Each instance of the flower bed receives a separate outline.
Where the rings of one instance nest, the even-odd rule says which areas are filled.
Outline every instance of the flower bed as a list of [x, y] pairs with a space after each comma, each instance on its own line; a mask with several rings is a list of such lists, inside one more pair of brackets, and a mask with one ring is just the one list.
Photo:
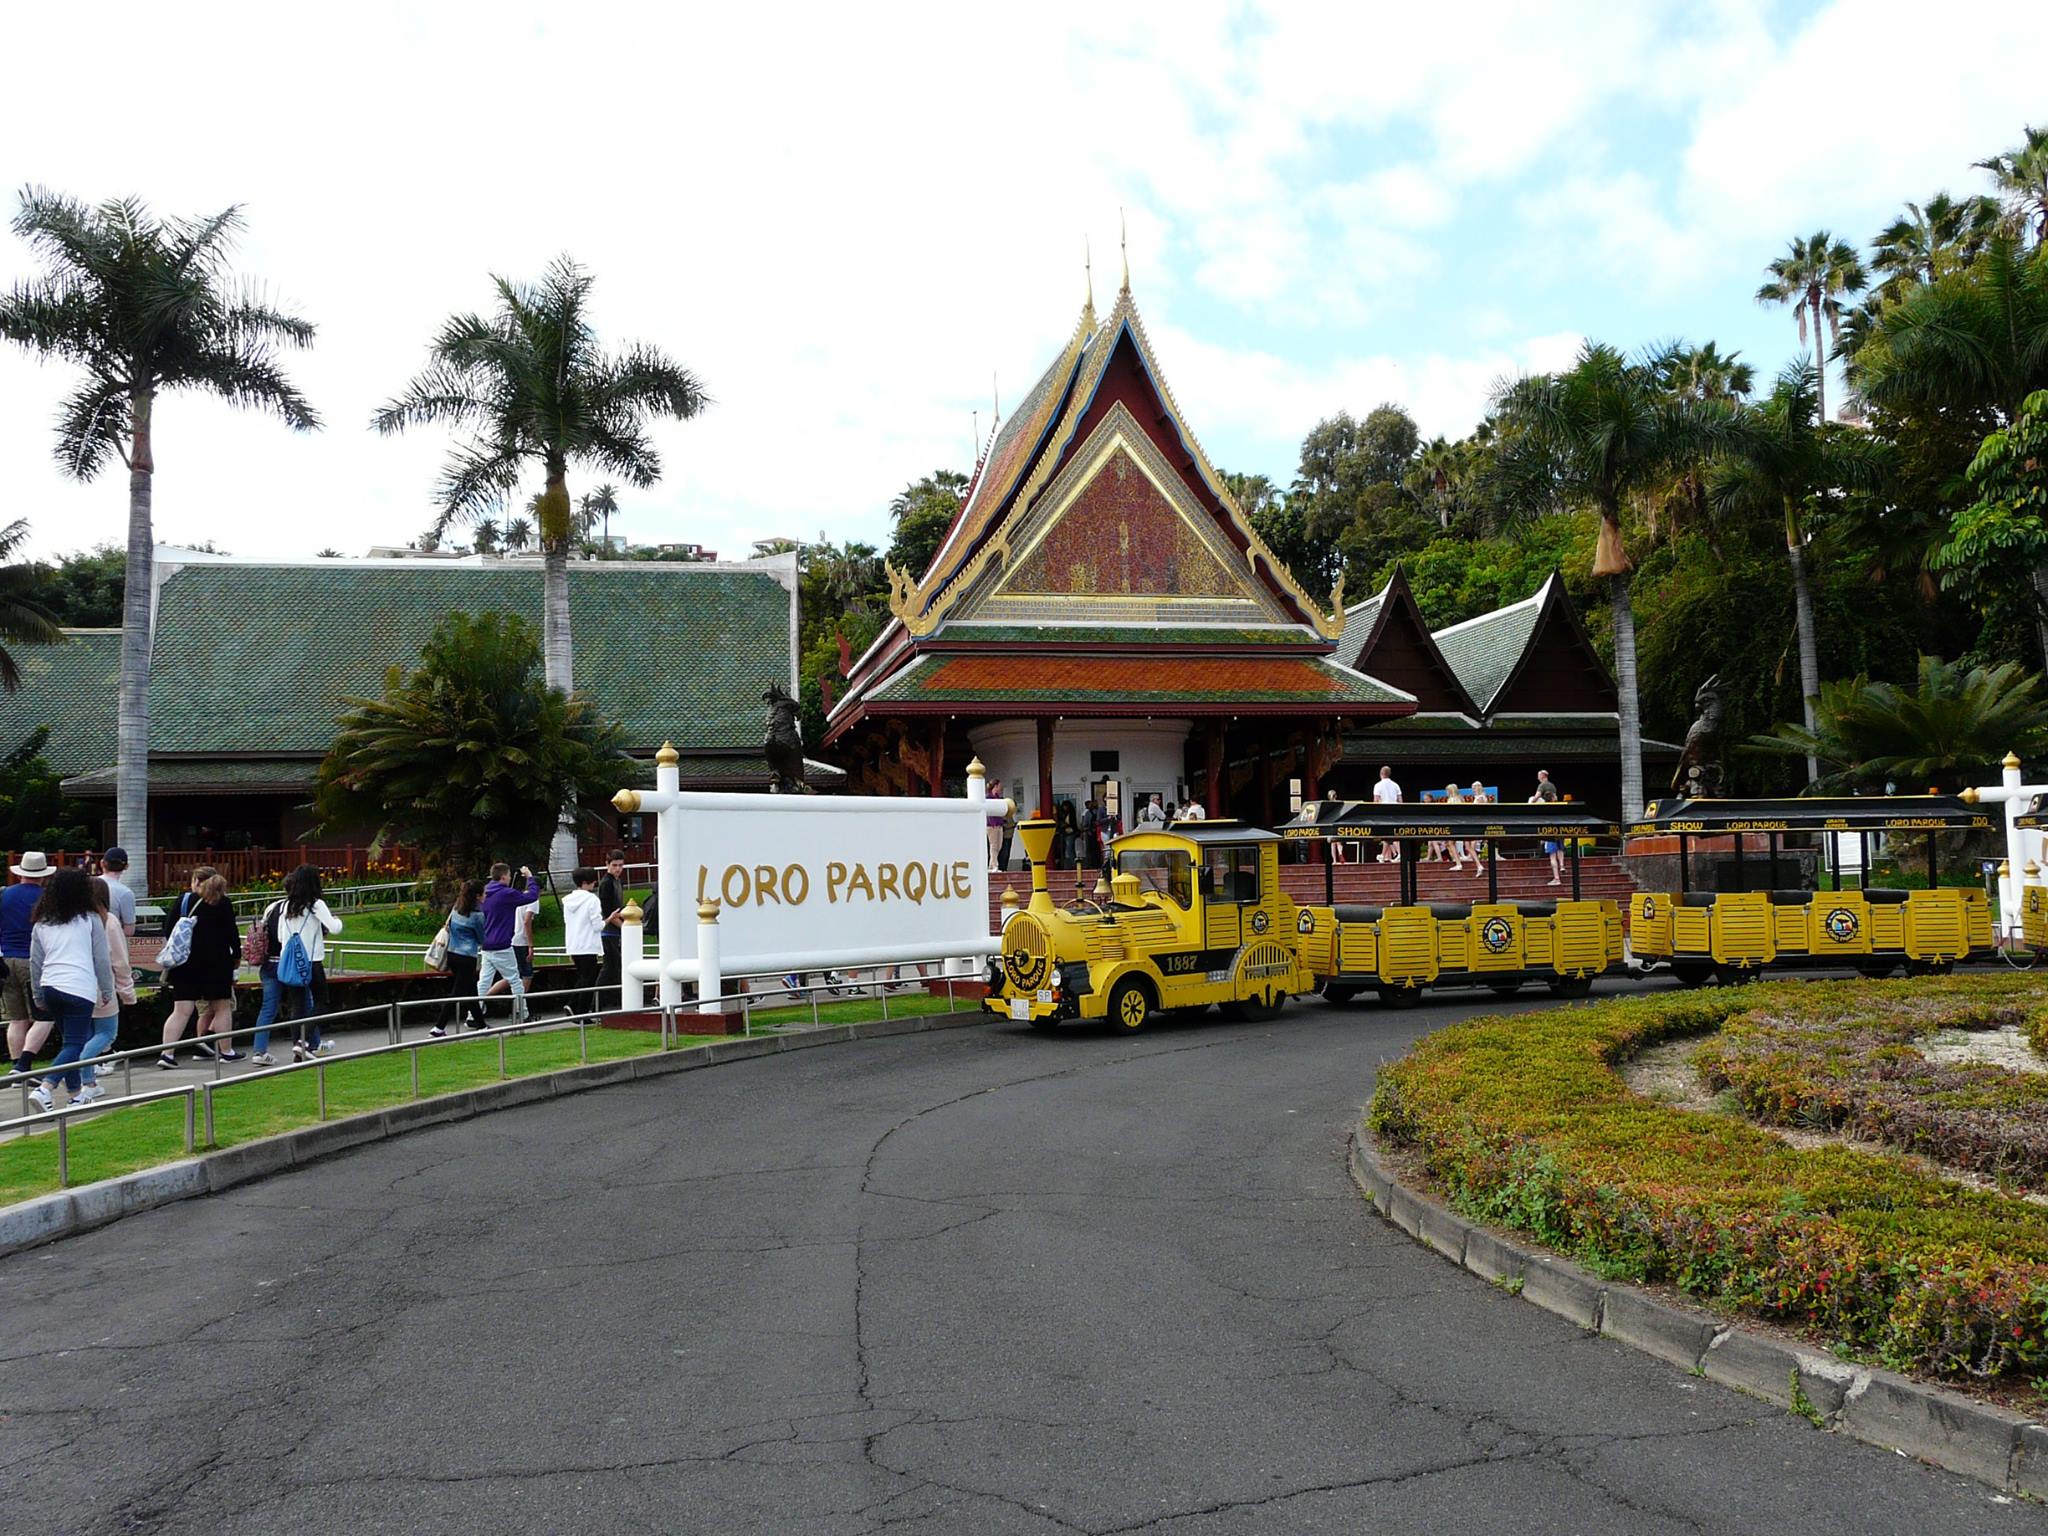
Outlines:
[[1670, 1283], [1700, 1299], [1796, 1325], [1895, 1368], [1991, 1377], [2028, 1371], [2048, 1362], [2048, 1208], [1951, 1183], [1904, 1159], [1846, 1148], [1800, 1149], [1740, 1120], [1692, 1115], [1631, 1094], [1611, 1064], [1658, 1040], [1708, 1032], [1750, 1013], [1889, 1011], [1941, 996], [1963, 1007], [2030, 1007], [2048, 997], [2041, 983], [2001, 976], [1883, 982], [1775, 983], [1476, 1020], [1438, 1033], [1380, 1074], [1369, 1121], [1388, 1141], [1415, 1149], [1465, 1213], [1525, 1231], [1615, 1277]]
[[1763, 1007], [1735, 1016], [1693, 1054], [1692, 1062], [1713, 1089], [1731, 1089], [1744, 1110], [1767, 1123], [1813, 1130], [1840, 1131], [1998, 1179], [2024, 1192], [2048, 1182], [2048, 1076], [2014, 1071], [1990, 1064], [1930, 1061], [1919, 1042], [1937, 1030], [2017, 1027], [2037, 1041], [2048, 1024], [2048, 1001], [2037, 984], [1987, 977], [1963, 994], [1922, 989], [1875, 1012], [1851, 993], [1818, 1000], [1799, 994], [1791, 1008]]

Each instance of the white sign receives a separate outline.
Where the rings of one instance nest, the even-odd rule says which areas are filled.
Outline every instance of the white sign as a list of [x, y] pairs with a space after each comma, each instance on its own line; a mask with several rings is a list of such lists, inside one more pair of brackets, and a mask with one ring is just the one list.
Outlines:
[[719, 945], [724, 971], [734, 975], [797, 953], [969, 953], [989, 938], [986, 814], [1001, 814], [1004, 802], [684, 793], [671, 823], [680, 855], [684, 906], [677, 922], [664, 906], [661, 937], [677, 940], [667, 959], [695, 960], [697, 928], [688, 918], [704, 900], [719, 902]]

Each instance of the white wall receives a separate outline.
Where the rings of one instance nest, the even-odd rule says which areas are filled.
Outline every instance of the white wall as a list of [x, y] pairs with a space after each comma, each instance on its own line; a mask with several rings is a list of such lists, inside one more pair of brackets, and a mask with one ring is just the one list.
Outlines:
[[[1053, 746], [1053, 797], [1083, 801], [1099, 779], [1114, 779], [1118, 784], [1125, 830], [1132, 828], [1141, 796], [1159, 793], [1168, 803], [1183, 804], [1200, 788], [1184, 778], [1189, 719], [1140, 719], [1064, 720], [1055, 723]], [[991, 777], [1003, 780], [1002, 793], [1017, 801], [1020, 817], [1034, 813], [1039, 800], [1036, 722], [1028, 719], [996, 722], [969, 730], [969, 742]], [[1112, 750], [1118, 754], [1118, 769], [1112, 774], [1091, 771], [1091, 753]], [[1023, 867], [1022, 846], [1012, 844], [1010, 868]]]

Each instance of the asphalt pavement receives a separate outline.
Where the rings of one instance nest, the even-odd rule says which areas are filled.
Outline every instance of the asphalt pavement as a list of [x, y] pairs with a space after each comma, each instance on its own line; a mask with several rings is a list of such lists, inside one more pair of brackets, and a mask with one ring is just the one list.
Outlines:
[[0, 1261], [0, 1528], [12, 1532], [198, 1532], [1127, 1533], [1196, 1536], [1275, 1532], [1758, 1533], [1823, 1529], [1920, 1535], [2048, 1529], [2043, 1510], [1846, 1438], [1581, 1331], [1422, 1250], [1371, 1212], [1347, 1179], [1342, 1150], [1381, 1060], [1487, 999], [1400, 1011], [1296, 1004], [1271, 1024], [1169, 1023], [1136, 1040], [995, 1024], [764, 1058], [580, 1095], [384, 1142], [281, 1177]]

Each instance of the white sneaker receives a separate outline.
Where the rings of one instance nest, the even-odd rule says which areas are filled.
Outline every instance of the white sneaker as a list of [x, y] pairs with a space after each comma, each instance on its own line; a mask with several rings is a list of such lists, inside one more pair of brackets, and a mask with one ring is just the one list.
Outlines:
[[78, 1093], [72, 1097], [71, 1104], [75, 1106], [88, 1105], [105, 1097], [105, 1089], [95, 1083], [83, 1085]]
[[53, 1096], [47, 1084], [41, 1084], [29, 1094], [31, 1100], [40, 1111], [47, 1113], [55, 1112], [56, 1107]]
[[437, 1024], [428, 1031], [429, 1038], [445, 1038], [447, 1031], [444, 1026]]
[[252, 1066], [268, 1067], [274, 1064], [272, 1056], [267, 1052], [251, 1053], [249, 1059]]
[[316, 1055], [329, 1055], [334, 1053], [336, 1049], [335, 1043], [330, 1040], [324, 1040], [317, 1049]]

